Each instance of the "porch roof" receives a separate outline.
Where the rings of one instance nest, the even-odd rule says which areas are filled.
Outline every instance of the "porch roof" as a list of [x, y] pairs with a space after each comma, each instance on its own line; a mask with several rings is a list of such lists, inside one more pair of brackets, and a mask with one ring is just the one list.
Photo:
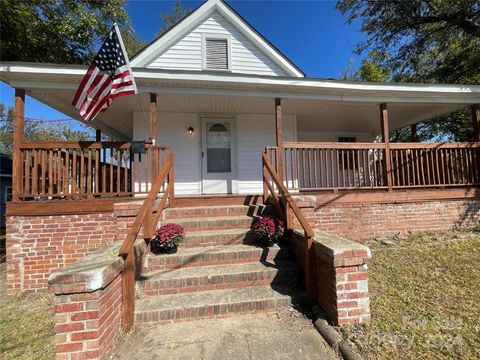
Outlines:
[[[362, 131], [379, 132], [379, 103], [388, 103], [390, 112], [390, 126], [392, 130], [460, 109], [472, 104], [480, 103], [480, 85], [461, 85], [394, 83], [372, 83], [310, 78], [257, 76], [226, 73], [185, 71], [133, 68], [140, 95], [120, 98], [113, 102], [109, 110], [89, 125], [98, 128], [118, 138], [130, 138], [132, 133], [132, 112], [148, 110], [148, 93], [157, 93], [159, 97], [159, 111], [178, 112], [218, 113], [223, 115], [241, 113], [273, 113], [273, 98], [282, 97], [284, 113], [297, 114], [298, 124], [312, 130], [323, 131]], [[70, 103], [75, 91], [86, 71], [87, 66], [73, 65], [23, 63], [1, 63], [0, 68], [0, 79], [14, 87], [25, 89], [28, 95], [80, 121], [79, 115]]]

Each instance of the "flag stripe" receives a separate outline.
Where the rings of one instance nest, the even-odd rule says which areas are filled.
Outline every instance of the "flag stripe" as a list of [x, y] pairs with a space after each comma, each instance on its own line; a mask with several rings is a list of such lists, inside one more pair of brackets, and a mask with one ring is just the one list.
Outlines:
[[100, 111], [106, 111], [112, 102], [113, 98], [137, 93], [137, 89], [127, 56], [118, 28], [115, 24], [109, 33], [92, 63], [89, 67], [76, 92], [72, 101], [72, 105], [77, 109], [82, 117], [87, 121], [92, 121]]

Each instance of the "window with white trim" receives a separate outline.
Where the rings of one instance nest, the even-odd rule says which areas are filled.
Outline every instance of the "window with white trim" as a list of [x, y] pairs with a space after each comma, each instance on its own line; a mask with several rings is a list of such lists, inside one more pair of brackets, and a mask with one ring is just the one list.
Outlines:
[[228, 38], [222, 38], [210, 37], [206, 36], [204, 39], [204, 69], [208, 70], [227, 71], [231, 69], [230, 59], [231, 59], [229, 52], [230, 51], [229, 40]]

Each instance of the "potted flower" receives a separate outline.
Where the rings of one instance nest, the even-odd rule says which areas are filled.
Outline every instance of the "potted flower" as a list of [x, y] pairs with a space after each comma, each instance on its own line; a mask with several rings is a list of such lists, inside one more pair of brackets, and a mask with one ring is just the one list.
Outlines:
[[169, 223], [164, 225], [157, 229], [155, 233], [155, 237], [150, 241], [151, 251], [156, 254], [163, 253], [172, 254], [177, 252], [177, 248], [180, 243], [184, 240], [185, 234], [185, 230], [180, 224]]
[[271, 217], [263, 217], [253, 224], [253, 230], [257, 238], [263, 242], [265, 246], [270, 247], [282, 237], [284, 233], [284, 226], [283, 222], [275, 218]]

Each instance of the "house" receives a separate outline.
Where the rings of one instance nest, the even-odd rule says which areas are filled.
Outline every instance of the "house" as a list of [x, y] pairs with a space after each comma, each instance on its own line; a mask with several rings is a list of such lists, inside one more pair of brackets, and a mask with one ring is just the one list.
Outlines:
[[[87, 67], [61, 64], [1, 63], [1, 80], [15, 88], [15, 138], [13, 162], [13, 198], [7, 208], [8, 292], [49, 290], [56, 295], [57, 353], [90, 353], [101, 358], [113, 345], [121, 322], [126, 330], [135, 322], [159, 322], [265, 309], [284, 303], [286, 294], [268, 287], [284, 269], [246, 271], [244, 267], [263, 252], [244, 243], [253, 215], [259, 215], [267, 203], [287, 222], [292, 250], [301, 266], [309, 302], [320, 304], [337, 324], [366, 321], [369, 317], [367, 263], [371, 253], [366, 247], [350, 241], [418, 230], [448, 228], [455, 225], [470, 225], [477, 222], [480, 204], [477, 188], [480, 183], [480, 86], [457, 85], [369, 83], [308, 78], [300, 69], [222, 0], [209, 0], [130, 60], [140, 94], [119, 98], [90, 125], [118, 140], [83, 142], [27, 142], [23, 136], [25, 94], [82, 121], [70, 103]], [[474, 143], [390, 143], [389, 132], [470, 106], [476, 135]], [[162, 258], [152, 257], [142, 239], [150, 237], [159, 222], [176, 221], [188, 229], [184, 247], [178, 254]], [[188, 266], [208, 266], [194, 278], [174, 277], [179, 268], [188, 274]], [[169, 275], [145, 276], [150, 271], [167, 269]], [[135, 302], [136, 291], [152, 298]], [[237, 302], [238, 286], [249, 286]], [[275, 248], [269, 256], [280, 256], [283, 250]], [[200, 301], [195, 292], [204, 292]]]

